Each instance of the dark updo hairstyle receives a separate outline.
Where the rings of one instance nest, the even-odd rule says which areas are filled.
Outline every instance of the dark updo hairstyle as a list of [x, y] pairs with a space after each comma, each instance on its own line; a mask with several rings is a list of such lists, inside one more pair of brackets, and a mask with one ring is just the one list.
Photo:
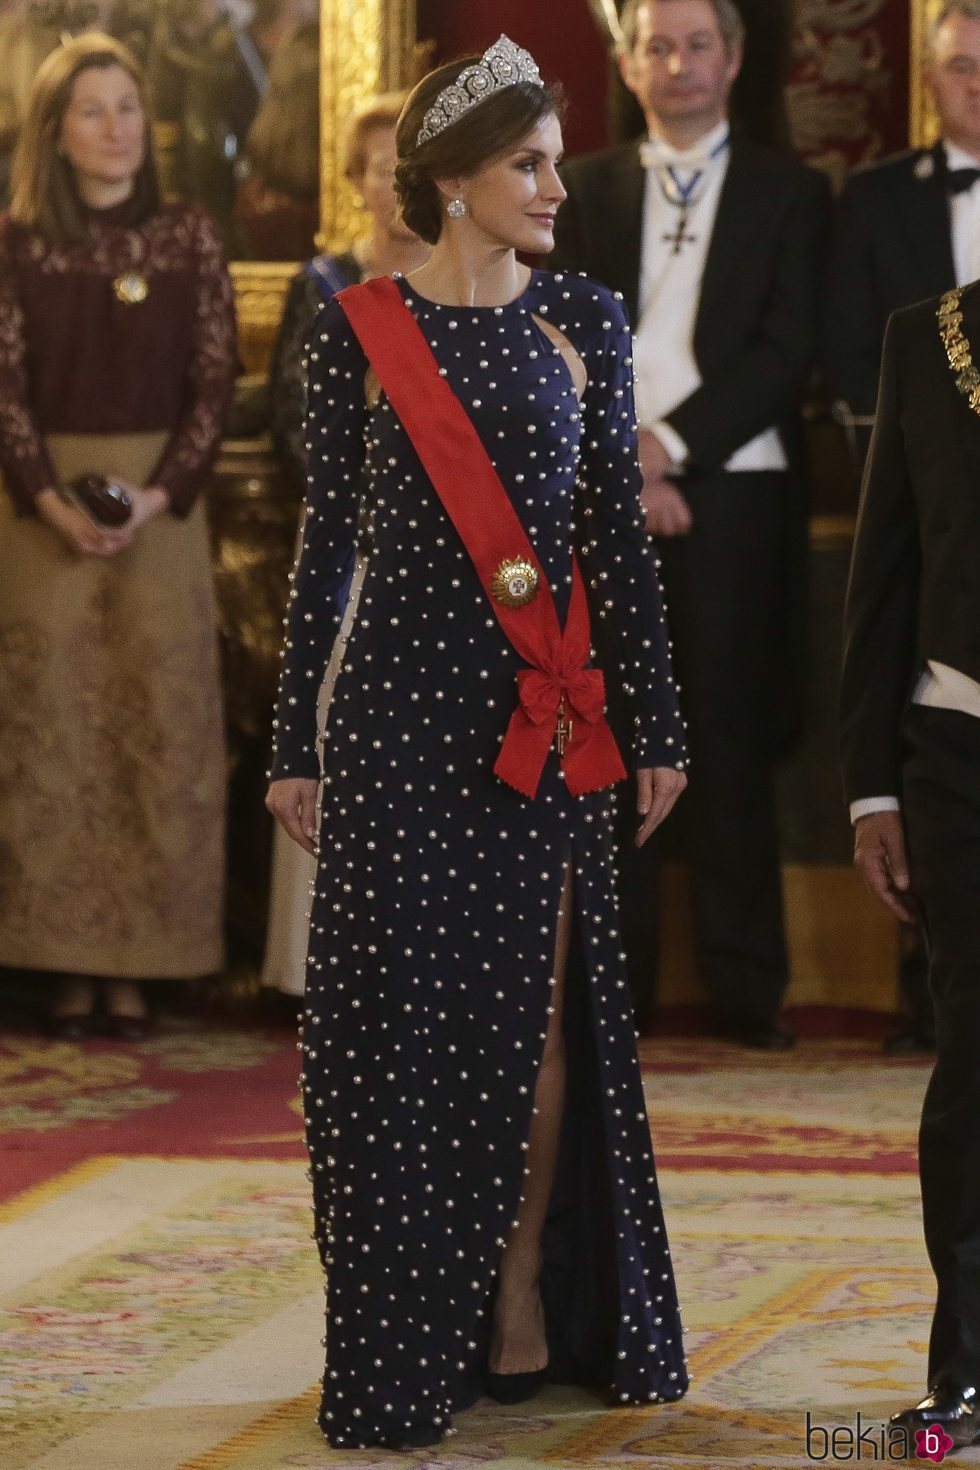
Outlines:
[[547, 116], [564, 117], [564, 101], [560, 88], [523, 81], [508, 85], [471, 107], [459, 119], [417, 148], [416, 140], [427, 112], [443, 89], [455, 82], [463, 68], [480, 63], [481, 56], [469, 56], [446, 64], [429, 73], [411, 92], [399, 119], [396, 135], [397, 158], [394, 185], [405, 224], [423, 240], [433, 245], [439, 238], [443, 217], [442, 201], [435, 179], [471, 175], [485, 163], [514, 147]]

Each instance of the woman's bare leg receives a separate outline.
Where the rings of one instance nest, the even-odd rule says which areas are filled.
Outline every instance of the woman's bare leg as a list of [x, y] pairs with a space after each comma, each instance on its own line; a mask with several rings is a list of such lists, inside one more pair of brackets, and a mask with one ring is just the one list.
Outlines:
[[552, 999], [543, 1054], [535, 1089], [522, 1199], [502, 1256], [495, 1306], [489, 1363], [491, 1373], [527, 1373], [546, 1367], [548, 1357], [543, 1310], [538, 1283], [541, 1265], [541, 1235], [552, 1191], [560, 1143], [566, 1084], [566, 1059], [562, 1021], [565, 979], [573, 916], [572, 865], [565, 872], [558, 915]]
[[62, 1020], [89, 1016], [93, 1011], [97, 996], [96, 983], [92, 978], [85, 976], [66, 975], [59, 981], [54, 1001], [50, 1013], [54, 1020]]
[[103, 983], [103, 995], [107, 1012], [111, 1015], [126, 1019], [139, 1020], [147, 1019], [148, 1011], [142, 987], [137, 982], [116, 980], [108, 980]]

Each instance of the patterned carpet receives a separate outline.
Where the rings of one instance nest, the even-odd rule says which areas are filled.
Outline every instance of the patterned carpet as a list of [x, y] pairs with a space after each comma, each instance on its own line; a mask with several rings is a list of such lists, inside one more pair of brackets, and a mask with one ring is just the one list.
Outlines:
[[914, 1163], [915, 1121], [928, 1065], [885, 1061], [871, 1042], [808, 1041], [792, 1055], [761, 1059], [717, 1043], [680, 1039], [644, 1043], [644, 1069], [695, 1379], [688, 1400], [669, 1408], [610, 1410], [586, 1393], [552, 1389], [528, 1406], [506, 1410], [485, 1402], [458, 1420], [458, 1433], [438, 1451], [419, 1456], [329, 1452], [313, 1425], [322, 1306], [296, 1112], [294, 1044], [280, 1033], [207, 1032], [186, 1024], [141, 1047], [65, 1046], [14, 1036], [0, 1047], [0, 1123], [6, 1203], [0, 1207], [0, 1403], [3, 1470], [254, 1470], [436, 1466], [443, 1470], [529, 1470], [533, 1467], [800, 1467], [817, 1459], [824, 1428], [879, 1426], [922, 1385], [932, 1282], [921, 1242]]

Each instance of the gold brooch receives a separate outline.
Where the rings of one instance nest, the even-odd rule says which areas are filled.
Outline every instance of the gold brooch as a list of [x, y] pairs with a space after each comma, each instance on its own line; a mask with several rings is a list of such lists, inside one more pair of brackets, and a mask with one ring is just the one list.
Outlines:
[[502, 604], [510, 608], [519, 608], [531, 603], [537, 594], [539, 585], [539, 576], [537, 570], [527, 561], [522, 559], [514, 560], [504, 559], [491, 580], [491, 590], [494, 597]]
[[142, 273], [136, 272], [126, 272], [115, 278], [113, 284], [115, 295], [120, 302], [127, 305], [138, 305], [147, 299], [149, 288], [148, 281]]

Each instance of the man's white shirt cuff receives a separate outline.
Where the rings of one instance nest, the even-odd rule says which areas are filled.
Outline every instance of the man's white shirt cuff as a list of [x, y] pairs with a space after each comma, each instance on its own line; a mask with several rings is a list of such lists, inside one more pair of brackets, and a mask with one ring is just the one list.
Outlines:
[[851, 803], [849, 808], [851, 825], [855, 824], [862, 817], [883, 811], [899, 812], [901, 808], [897, 798], [890, 796], [881, 796], [860, 799]]

